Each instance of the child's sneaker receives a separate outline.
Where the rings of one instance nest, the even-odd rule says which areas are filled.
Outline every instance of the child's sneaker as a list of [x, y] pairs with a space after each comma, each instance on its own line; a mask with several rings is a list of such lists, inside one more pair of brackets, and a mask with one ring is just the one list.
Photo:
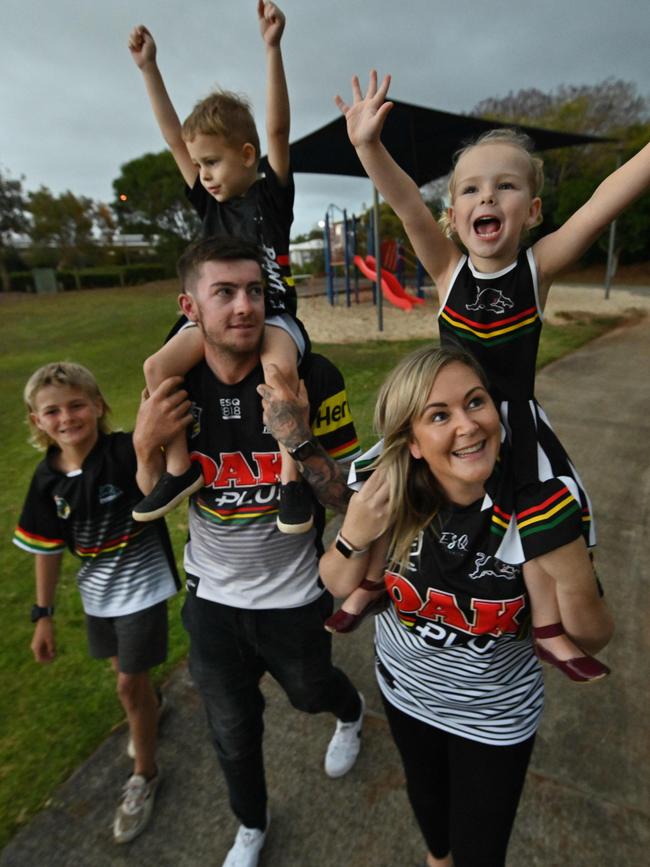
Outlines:
[[156, 791], [161, 779], [161, 772], [159, 767], [156, 774], [150, 781], [140, 774], [133, 774], [126, 782], [122, 801], [118, 807], [115, 816], [113, 826], [113, 835], [115, 843], [126, 843], [131, 841], [143, 831], [150, 819], [153, 809]]
[[288, 534], [300, 534], [308, 532], [313, 525], [312, 504], [311, 495], [308, 486], [301, 482], [291, 482], [280, 486], [279, 512], [276, 522], [278, 529], [282, 532]]
[[270, 814], [267, 808], [267, 821], [265, 830], [247, 828], [245, 825], [240, 825], [234, 844], [228, 853], [222, 867], [257, 867], [261, 851], [264, 845], [270, 822]]
[[183, 500], [202, 487], [204, 483], [201, 466], [197, 461], [191, 461], [189, 469], [179, 476], [174, 476], [167, 472], [163, 474], [149, 495], [139, 502], [132, 513], [133, 519], [140, 522], [147, 522], [156, 520], [164, 516], [174, 508]]
[[[157, 722], [159, 726], [162, 719], [166, 714], [169, 708], [169, 704], [163, 693], [158, 689], [156, 689], [156, 694], [158, 701], [158, 711]], [[132, 759], [136, 758], [135, 746], [132, 738], [130, 735], [127, 745], [127, 755]]]

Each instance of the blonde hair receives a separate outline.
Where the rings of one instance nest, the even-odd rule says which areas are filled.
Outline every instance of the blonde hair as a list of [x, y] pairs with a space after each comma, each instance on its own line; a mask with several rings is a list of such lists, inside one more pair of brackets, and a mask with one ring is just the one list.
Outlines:
[[[543, 188], [544, 182], [543, 160], [533, 154], [533, 143], [529, 136], [516, 130], [508, 128], [497, 128], [483, 133], [473, 142], [469, 143], [456, 151], [453, 156], [452, 163], [453, 168], [448, 181], [448, 195], [450, 203], [454, 202], [456, 179], [456, 169], [461, 158], [475, 148], [485, 144], [503, 144], [517, 149], [528, 159], [528, 182], [532, 198], [540, 196]], [[457, 240], [446, 210], [439, 218], [439, 223], [445, 235], [450, 238]], [[539, 225], [543, 220], [541, 208], [535, 225]]]
[[30, 431], [29, 442], [37, 449], [44, 452], [54, 441], [43, 431], [36, 426], [31, 418], [31, 414], [36, 412], [36, 399], [39, 392], [44, 388], [52, 385], [69, 387], [81, 390], [93, 401], [101, 401], [103, 408], [103, 415], [98, 421], [98, 432], [105, 434], [110, 432], [111, 427], [106, 415], [110, 412], [110, 407], [103, 396], [97, 382], [91, 372], [82, 365], [70, 362], [54, 362], [41, 367], [31, 375], [24, 388], [23, 397], [27, 412], [27, 421]]
[[249, 142], [254, 146], [257, 160], [260, 156], [260, 143], [250, 103], [243, 95], [224, 90], [217, 90], [196, 104], [182, 125], [182, 138], [186, 141], [191, 141], [198, 135], [220, 135], [229, 146], [241, 146]]
[[392, 536], [389, 557], [394, 563], [404, 566], [407, 562], [410, 547], [417, 534], [433, 521], [441, 507], [449, 501], [425, 461], [414, 458], [410, 451], [413, 423], [421, 417], [427, 405], [434, 382], [442, 369], [452, 363], [461, 363], [474, 371], [487, 389], [486, 377], [478, 363], [469, 353], [458, 347], [433, 348], [429, 347], [415, 351], [402, 360], [385, 381], [380, 391], [375, 410], [374, 422], [376, 430], [384, 437], [383, 451], [376, 464], [385, 472], [389, 487], [390, 515], [389, 521], [392, 528]]

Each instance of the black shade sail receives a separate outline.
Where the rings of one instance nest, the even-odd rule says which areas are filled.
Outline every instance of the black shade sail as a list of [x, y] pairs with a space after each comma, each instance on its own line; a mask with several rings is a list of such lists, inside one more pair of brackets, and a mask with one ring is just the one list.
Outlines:
[[[485, 131], [506, 126], [506, 123], [469, 116], [454, 114], [393, 100], [394, 106], [386, 120], [382, 134], [382, 142], [396, 161], [414, 180], [419, 187], [448, 173], [451, 168], [453, 154], [465, 143], [472, 140]], [[365, 173], [347, 136], [345, 118], [341, 116], [290, 145], [292, 170], [297, 172], [365, 177]], [[608, 140], [592, 136], [568, 133], [525, 126], [517, 126], [520, 130], [528, 134], [533, 141], [536, 150], [545, 150], [567, 146], [591, 144]]]

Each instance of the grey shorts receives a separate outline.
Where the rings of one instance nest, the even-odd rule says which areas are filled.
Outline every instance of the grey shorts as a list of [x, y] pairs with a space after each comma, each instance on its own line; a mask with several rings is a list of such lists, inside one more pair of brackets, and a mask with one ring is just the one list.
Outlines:
[[139, 674], [164, 662], [167, 657], [168, 633], [167, 600], [148, 608], [128, 615], [104, 618], [86, 614], [87, 633], [89, 653], [91, 657], [103, 659], [117, 657], [119, 671], [128, 674]]

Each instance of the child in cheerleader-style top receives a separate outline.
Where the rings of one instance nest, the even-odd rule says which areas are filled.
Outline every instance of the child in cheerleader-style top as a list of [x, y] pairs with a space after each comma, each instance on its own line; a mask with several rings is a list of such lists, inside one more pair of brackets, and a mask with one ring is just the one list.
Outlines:
[[[374, 70], [364, 97], [357, 76], [353, 77], [351, 106], [337, 96], [336, 103], [346, 118], [348, 134], [369, 177], [402, 222], [416, 252], [438, 289], [441, 343], [458, 343], [474, 355], [484, 368], [512, 448], [517, 493], [513, 513], [502, 515], [506, 562], [524, 562], [521, 539], [526, 537], [526, 547], [553, 534], [555, 549], [525, 562], [524, 576], [533, 607], [533, 631], [538, 657], [558, 667], [574, 680], [589, 681], [606, 675], [609, 669], [582, 651], [578, 634], [566, 635], [559, 617], [558, 598], [567, 612], [580, 589], [592, 585], [595, 599], [597, 588], [588, 548], [596, 544], [589, 500], [577, 473], [534, 396], [535, 366], [544, 307], [552, 281], [560, 272], [577, 261], [611, 221], [650, 187], [650, 144], [601, 182], [589, 200], [560, 227], [526, 249], [521, 247], [525, 233], [541, 222], [542, 161], [531, 155], [527, 138], [508, 129], [491, 131], [457, 153], [449, 184], [449, 208], [440, 223], [431, 214], [412, 179], [400, 168], [380, 142], [381, 130], [392, 105], [386, 98], [391, 78], [387, 75], [379, 85]], [[349, 631], [377, 604], [378, 593], [365, 582], [327, 623], [331, 631]], [[563, 529], [577, 509], [582, 513], [583, 537], [568, 542]], [[452, 452], [450, 462], [463, 461], [469, 456]]]
[[[297, 360], [309, 350], [309, 340], [296, 315], [296, 293], [289, 265], [289, 236], [293, 215], [294, 184], [289, 161], [290, 108], [281, 50], [285, 16], [275, 4], [259, 0], [256, 11], [266, 54], [267, 87], [266, 122], [268, 152], [265, 176], [259, 177], [260, 142], [252, 112], [246, 99], [232, 92], [219, 90], [198, 102], [182, 126], [168, 94], [157, 63], [157, 47], [151, 33], [142, 25], [135, 27], [129, 37], [129, 49], [136, 66], [140, 69], [156, 121], [186, 184], [188, 197], [202, 221], [204, 237], [225, 235], [245, 238], [259, 244], [265, 280], [266, 324], [261, 354], [263, 369], [274, 363], [297, 391], [298, 385]], [[184, 434], [169, 444], [166, 450], [166, 471], [154, 489], [133, 511], [137, 521], [155, 521], [204, 484], [199, 462], [190, 461]], [[201, 361], [205, 353], [200, 320], [197, 327], [182, 326], [143, 366], [149, 392], [170, 376], [184, 375]], [[301, 479], [295, 461], [280, 448], [282, 459], [278, 528], [284, 533], [305, 533], [313, 526], [311, 494]], [[215, 287], [215, 294], [229, 292], [228, 287]]]

